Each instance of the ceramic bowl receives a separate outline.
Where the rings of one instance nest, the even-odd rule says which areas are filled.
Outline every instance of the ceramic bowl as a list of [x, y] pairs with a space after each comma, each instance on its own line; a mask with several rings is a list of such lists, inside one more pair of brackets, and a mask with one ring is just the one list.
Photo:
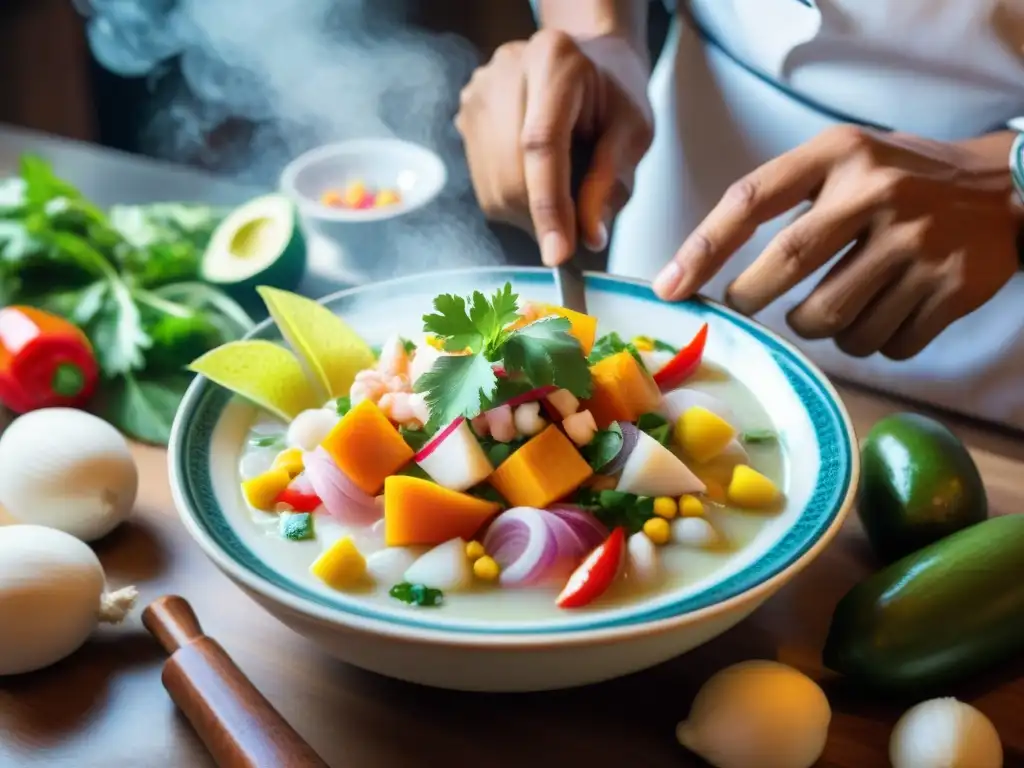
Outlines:
[[[447, 181], [446, 167], [438, 155], [425, 147], [401, 140], [388, 138], [368, 138], [329, 144], [307, 151], [288, 164], [281, 174], [280, 189], [296, 203], [306, 232], [314, 241], [321, 239], [330, 247], [322, 249], [326, 263], [311, 265], [325, 275], [346, 278], [348, 283], [361, 283], [373, 276], [374, 269], [388, 245], [388, 229], [396, 218], [428, 214], [429, 205], [440, 195]], [[380, 208], [353, 210], [323, 205], [320, 197], [328, 190], [341, 190], [358, 179], [372, 189], [395, 188], [400, 194], [401, 202]]]
[[[674, 305], [658, 301], [647, 284], [588, 272], [586, 279], [588, 307], [605, 331], [616, 330], [625, 336], [654, 333], [671, 342], [686, 343], [703, 321], [710, 325], [706, 359], [724, 368], [751, 389], [770, 415], [784, 452], [783, 485], [787, 503], [748, 545], [717, 572], [682, 589], [633, 604], [585, 611], [546, 621], [472, 621], [447, 617], [444, 611], [391, 607], [330, 590], [310, 576], [301, 579], [277, 570], [262, 558], [239, 490], [237, 463], [256, 410], [200, 377], [188, 389], [175, 421], [169, 454], [172, 491], [187, 529], [217, 566], [270, 613], [338, 658], [390, 677], [446, 688], [485, 691], [530, 691], [570, 687], [609, 679], [656, 665], [710, 640], [740, 622], [818, 556], [837, 533], [852, 504], [859, 471], [857, 443], [847, 412], [827, 379], [793, 347], [750, 320], [716, 304], [697, 300]], [[437, 292], [493, 291], [509, 281], [522, 296], [542, 301], [556, 301], [552, 272], [541, 268], [493, 268], [435, 274], [428, 282], [417, 276], [348, 290], [323, 299], [325, 305], [344, 317], [372, 343], [417, 327]], [[280, 339], [275, 327], [265, 322], [253, 332], [259, 338]]]

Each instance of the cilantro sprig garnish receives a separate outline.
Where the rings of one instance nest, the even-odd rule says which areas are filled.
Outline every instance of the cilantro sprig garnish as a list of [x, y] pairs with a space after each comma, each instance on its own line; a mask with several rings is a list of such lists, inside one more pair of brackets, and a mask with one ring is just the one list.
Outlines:
[[459, 295], [443, 294], [434, 299], [435, 312], [424, 316], [424, 331], [440, 338], [445, 350], [454, 354], [443, 356], [417, 381], [416, 390], [424, 394], [431, 415], [429, 429], [436, 429], [461, 416], [471, 418], [507, 400], [510, 394], [550, 385], [568, 390], [582, 399], [591, 395], [591, 378], [587, 360], [577, 339], [570, 334], [571, 322], [560, 316], [547, 317], [516, 328], [518, 298], [508, 282], [488, 299], [482, 292], [474, 292], [468, 301]]

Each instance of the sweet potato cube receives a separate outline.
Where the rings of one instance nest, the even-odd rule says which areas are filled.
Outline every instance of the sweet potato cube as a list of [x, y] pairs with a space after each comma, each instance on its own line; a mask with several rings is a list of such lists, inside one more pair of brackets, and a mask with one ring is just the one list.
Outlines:
[[502, 505], [449, 489], [427, 480], [406, 475], [391, 475], [384, 482], [385, 513], [385, 541], [388, 546], [430, 545], [439, 544], [455, 538], [472, 539], [483, 525], [501, 509]]
[[592, 383], [592, 396], [580, 406], [590, 410], [600, 428], [604, 429], [613, 421], [635, 421], [643, 414], [655, 411], [659, 404], [661, 395], [657, 385], [649, 374], [627, 350], [605, 357], [591, 367]]
[[364, 400], [350, 410], [335, 426], [321, 444], [334, 460], [338, 466], [353, 483], [367, 494], [376, 495], [384, 485], [385, 478], [392, 475], [412, 460], [414, 452], [401, 436], [396, 428], [372, 401]]
[[509, 456], [488, 479], [490, 483], [511, 505], [544, 508], [575, 490], [592, 475], [593, 470], [580, 454], [569, 438], [554, 425], [550, 425]]
[[[589, 355], [595, 342], [598, 322], [597, 318], [556, 305], [535, 303], [534, 307], [540, 312], [540, 318], [556, 315], [566, 318], [570, 323], [569, 333], [579, 341], [584, 355]], [[521, 318], [512, 325], [513, 330], [529, 324], [531, 320]]]

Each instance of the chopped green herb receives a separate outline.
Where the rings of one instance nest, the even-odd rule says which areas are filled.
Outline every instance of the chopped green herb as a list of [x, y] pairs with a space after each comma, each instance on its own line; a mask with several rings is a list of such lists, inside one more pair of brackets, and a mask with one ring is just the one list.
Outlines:
[[614, 460], [621, 450], [624, 440], [622, 430], [617, 422], [613, 422], [608, 429], [598, 431], [591, 442], [583, 448], [582, 453], [592, 468], [597, 472]]
[[609, 528], [622, 526], [631, 534], [641, 530], [645, 522], [654, 516], [654, 499], [612, 490], [597, 491], [585, 488], [579, 491], [575, 498], [576, 504], [589, 511]]
[[588, 359], [589, 364], [592, 365], [614, 354], [624, 351], [628, 351], [640, 365], [646, 369], [639, 352], [633, 344], [625, 341], [615, 332], [613, 332], [601, 337], [597, 340]]
[[651, 436], [663, 445], [668, 446], [670, 442], [672, 434], [672, 425], [665, 419], [657, 413], [647, 413], [640, 416], [636, 424], [637, 428]]
[[410, 340], [402, 338], [401, 340], [405, 351], [407, 355], [411, 355], [417, 348], [417, 344]]
[[639, 336], [634, 340], [638, 342], [643, 342], [650, 346], [655, 351], [667, 352], [674, 355], [678, 353], [679, 349], [661, 340], [647, 336]]
[[265, 436], [254, 437], [249, 440], [249, 446], [263, 448], [277, 447], [284, 444], [283, 437], [279, 435], [263, 435]]
[[[468, 354], [443, 356], [416, 382], [416, 391], [425, 394], [431, 417], [429, 427], [435, 429], [461, 416], [470, 418], [505, 401], [511, 392], [549, 385], [565, 388], [578, 397], [588, 397], [591, 387], [590, 372], [578, 341], [569, 333], [571, 325], [567, 319], [559, 317], [545, 318], [518, 329], [508, 328], [518, 316], [517, 310], [518, 296], [506, 285], [489, 298], [475, 291], [468, 303], [463, 297], [447, 294], [439, 296], [434, 301], [435, 314], [424, 315], [424, 331], [439, 337], [447, 351], [469, 350]], [[500, 378], [495, 369], [498, 363], [505, 371]]]
[[347, 396], [343, 396], [336, 399], [335, 404], [336, 411], [339, 416], [345, 416], [352, 408], [351, 398]]
[[521, 447], [528, 440], [525, 438], [518, 438], [507, 443], [499, 442], [490, 437], [478, 438], [492, 466], [496, 468], [507, 459], [510, 455]]
[[749, 444], [758, 444], [774, 442], [778, 439], [775, 432], [767, 429], [753, 430], [742, 433], [741, 438], [742, 441]]
[[396, 474], [431, 481], [432, 479], [418, 464], [413, 461], [397, 472]]
[[414, 430], [401, 427], [399, 431], [402, 437], [414, 452], [419, 452], [423, 446], [427, 444], [431, 438], [431, 434], [423, 429]]
[[286, 513], [281, 515], [279, 523], [279, 529], [282, 537], [289, 540], [297, 541], [313, 539], [315, 536], [313, 526], [313, 517], [311, 513], [304, 512], [302, 513]]
[[503, 507], [509, 507], [507, 500], [492, 486], [485, 482], [467, 490], [468, 494], [486, 501], [500, 504]]
[[392, 586], [388, 594], [393, 598], [409, 604], [424, 607], [435, 607], [441, 605], [443, 601], [443, 594], [441, 590], [428, 587], [421, 584], [411, 584], [406, 581]]

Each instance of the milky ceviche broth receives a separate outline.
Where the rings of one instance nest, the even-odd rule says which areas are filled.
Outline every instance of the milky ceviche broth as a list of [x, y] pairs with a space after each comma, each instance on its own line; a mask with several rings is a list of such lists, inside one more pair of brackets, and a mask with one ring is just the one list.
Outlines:
[[440, 296], [423, 324], [372, 349], [328, 310], [290, 293], [264, 291], [268, 306], [294, 353], [270, 342], [252, 342], [280, 375], [266, 390], [218, 375], [217, 356], [255, 353], [228, 344], [196, 362], [206, 375], [263, 408], [244, 439], [239, 465], [240, 487], [249, 512], [240, 531], [250, 547], [273, 567], [307, 586], [384, 606], [391, 611], [429, 611], [435, 617], [510, 623], [555, 619], [657, 598], [707, 579], [732, 564], [777, 515], [782, 506], [783, 456], [768, 416], [748, 388], [703, 358], [707, 326], [681, 346], [647, 337], [625, 340], [587, 316], [557, 307], [526, 302], [507, 287], [491, 296]]

